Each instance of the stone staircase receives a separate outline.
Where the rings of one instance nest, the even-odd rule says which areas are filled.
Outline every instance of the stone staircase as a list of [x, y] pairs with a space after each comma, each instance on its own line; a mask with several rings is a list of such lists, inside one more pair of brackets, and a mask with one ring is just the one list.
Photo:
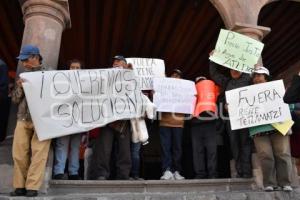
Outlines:
[[50, 183], [49, 194], [71, 194], [75, 191], [79, 193], [86, 193], [84, 194], [93, 193], [138, 193], [142, 194], [147, 193], [170, 193], [174, 192], [179, 193], [212, 192], [219, 192], [242, 191], [250, 191], [256, 189], [253, 179], [206, 179], [202, 180], [184, 180], [168, 181], [158, 180], [136, 181], [80, 181], [58, 180], [51, 180]]
[[[38, 197], [30, 199], [58, 200], [131, 200], [270, 200], [274, 199], [279, 200], [300, 200], [300, 188], [296, 188], [292, 193], [288, 193], [280, 191], [267, 193], [259, 190], [253, 180], [254, 179], [211, 179], [207, 180], [193, 180], [171, 181], [150, 180], [144, 181], [80, 181], [58, 180], [51, 180], [49, 186], [47, 194], [42, 194]], [[26, 199], [23, 197], [10, 197], [5, 194], [0, 195], [0, 200], [21, 199]]]

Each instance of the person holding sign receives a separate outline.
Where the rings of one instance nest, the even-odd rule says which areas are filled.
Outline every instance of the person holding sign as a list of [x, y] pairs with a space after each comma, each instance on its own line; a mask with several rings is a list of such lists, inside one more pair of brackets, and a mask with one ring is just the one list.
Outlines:
[[[184, 122], [184, 114], [174, 113], [161, 113], [161, 117], [159, 126], [160, 138], [162, 153], [162, 166], [163, 174], [160, 179], [163, 180], [182, 180], [185, 178], [179, 174], [182, 168], [181, 164], [182, 152], [182, 138]], [[182, 74], [181, 70], [175, 69], [170, 77], [175, 78], [181, 79]]]
[[[289, 135], [283, 135], [270, 124], [267, 124], [249, 128], [250, 132], [250, 136], [254, 138], [254, 143], [257, 151], [261, 166], [263, 177], [264, 190], [269, 192], [282, 187], [283, 190], [289, 192], [293, 190], [291, 186], [291, 179], [292, 165], [290, 147], [289, 139]], [[268, 82], [270, 74], [268, 69], [262, 66], [258, 66], [255, 70], [253, 74], [252, 79], [254, 84], [258, 84]]]
[[[79, 153], [81, 138], [81, 134], [73, 134], [75, 135], [71, 135], [58, 138], [55, 141], [55, 160], [53, 172], [54, 174], [54, 179], [65, 179], [64, 173], [67, 157], [68, 159], [68, 170], [69, 176], [67, 177], [71, 180], [79, 180], [80, 178], [78, 174], [79, 166]], [[75, 59], [70, 61], [69, 62], [69, 69], [72, 70], [77, 70], [81, 69], [82, 65], [80, 61]], [[70, 153], [68, 158], [69, 149], [70, 149]]]
[[193, 153], [193, 163], [195, 175], [195, 179], [217, 178], [217, 142], [216, 119], [216, 111], [217, 107], [216, 103], [218, 94], [217, 88], [213, 81], [207, 80], [206, 77], [197, 77], [195, 81], [196, 86], [198, 99], [197, 97], [196, 111], [191, 121], [191, 134]]
[[[248, 129], [232, 130], [230, 124], [230, 120], [226, 120], [226, 127], [228, 134], [229, 132], [231, 150], [233, 158], [235, 162], [235, 168], [237, 172], [237, 177], [249, 178], [252, 177], [251, 151], [252, 149], [252, 141], [249, 135]], [[211, 61], [209, 68], [211, 78], [220, 86], [221, 86], [223, 91], [227, 91], [238, 88], [250, 85], [251, 81], [250, 75], [245, 73], [240, 72], [230, 68], [230, 78], [218, 70], [223, 67]], [[214, 52], [213, 50], [210, 54], [212, 56]], [[227, 107], [225, 103], [225, 110], [227, 110]]]
[[[12, 153], [14, 162], [13, 183], [14, 191], [9, 194], [12, 196], [20, 196], [33, 197], [38, 195], [38, 191], [42, 184], [50, 146], [52, 140], [39, 141], [31, 117], [22, 85], [25, 80], [19, 79], [17, 82], [16, 86], [12, 93], [12, 101], [18, 105], [17, 123], [14, 134], [13, 147]], [[41, 69], [42, 56], [41, 55], [38, 47], [31, 45], [25, 45], [21, 50], [20, 55], [17, 57], [27, 72], [37, 71]]]
[[[112, 150], [116, 144], [116, 163], [117, 170], [115, 179], [120, 180], [128, 180], [131, 168], [130, 142], [131, 137], [130, 122], [127, 120], [119, 120], [114, 122], [113, 122], [100, 129], [101, 132], [97, 138], [94, 146], [93, 147], [93, 160], [95, 161], [95, 165], [93, 168], [93, 179], [100, 180], [107, 180], [110, 176], [110, 162], [112, 154]], [[131, 68], [129, 64], [127, 64], [126, 59], [122, 56], [118, 55], [113, 58], [113, 67], [116, 68], [130, 69]], [[117, 141], [114, 143], [115, 139]]]

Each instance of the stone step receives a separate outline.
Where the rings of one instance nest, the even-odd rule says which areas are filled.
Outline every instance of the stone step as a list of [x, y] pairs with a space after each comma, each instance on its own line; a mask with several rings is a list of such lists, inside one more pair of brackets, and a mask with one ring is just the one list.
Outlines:
[[218, 192], [241, 191], [249, 191], [257, 189], [257, 188], [253, 179], [205, 179], [203, 180], [153, 180], [131, 181], [114, 181], [110, 180], [104, 181], [80, 180], [76, 181], [68, 180], [51, 180], [50, 183], [49, 194], [73, 194], [74, 192], [79, 193], [85, 194], [98, 193], [156, 193], [175, 192], [179, 193], [192, 192]]
[[280, 191], [276, 192], [247, 191], [233, 192], [219, 192], [211, 193], [207, 192], [187, 193], [147, 193], [143, 194], [137, 193], [113, 193], [107, 194], [103, 193], [85, 194], [77, 194], [74, 190], [74, 194], [58, 195], [53, 194], [51, 195], [41, 195], [35, 198], [13, 197], [6, 196], [0, 194], [0, 200], [21, 200], [25, 199], [48, 200], [273, 200], [300, 200], [300, 190], [296, 189], [294, 192], [288, 193]]
[[[271, 192], [263, 192], [257, 188], [253, 180], [254, 179], [209, 179], [205, 180], [193, 180], [171, 181], [152, 180], [138, 181], [87, 181], [55, 180], [51, 180], [47, 194], [41, 194], [35, 198], [26, 198], [27, 199], [48, 200], [270, 200], [274, 199], [279, 200], [300, 200], [300, 188], [295, 188], [293, 192], [289, 193], [281, 191]], [[7, 193], [2, 195], [0, 190], [0, 200], [21, 200], [25, 199], [24, 197], [9, 197]]]

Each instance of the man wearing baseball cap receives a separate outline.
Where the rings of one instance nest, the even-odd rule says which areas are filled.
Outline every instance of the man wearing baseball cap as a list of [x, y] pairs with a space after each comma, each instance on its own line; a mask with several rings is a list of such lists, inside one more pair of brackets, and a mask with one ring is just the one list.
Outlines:
[[[182, 167], [182, 142], [184, 123], [184, 114], [180, 113], [161, 112], [160, 116], [159, 129], [161, 149], [162, 151], [162, 168], [163, 174], [160, 179], [163, 180], [181, 180], [186, 179], [181, 175]], [[176, 69], [172, 71], [170, 78], [182, 79], [182, 73], [180, 69]]]
[[[39, 141], [36, 133], [34, 127], [28, 107], [22, 84], [25, 81], [19, 78], [16, 83], [16, 86], [12, 93], [12, 101], [16, 104], [18, 104], [17, 122], [14, 134], [12, 155], [13, 154], [14, 165], [13, 176], [13, 187], [16, 189], [9, 195], [14, 196], [21, 196], [34, 197], [38, 195], [38, 191], [43, 182], [46, 164], [48, 156], [51, 140]], [[20, 55], [17, 57], [27, 72], [38, 71], [41, 67], [42, 56], [40, 54], [39, 48], [33, 45], [25, 45], [21, 50]]]
[[[194, 115], [190, 121], [191, 131], [190, 130], [192, 144], [193, 162], [194, 171], [195, 175], [194, 179], [204, 179], [208, 178], [210, 179], [218, 177], [217, 170], [217, 137], [218, 137], [216, 129], [217, 117], [216, 113], [211, 110], [207, 109]], [[196, 107], [200, 107], [201, 105], [205, 105], [214, 103], [215, 107], [217, 108], [216, 102], [198, 101], [201, 99], [200, 96], [206, 96], [210, 99], [217, 99], [216, 87], [211, 87], [212, 90], [208, 91], [209, 90], [203, 91], [197, 87], [201, 84], [208, 82], [207, 78], [203, 76], [200, 76], [195, 79], [195, 85], [197, 89], [197, 102]]]
[[[117, 145], [115, 149], [117, 149], [115, 153], [116, 159], [115, 164], [117, 169], [115, 179], [118, 180], [128, 180], [130, 172], [131, 167], [130, 146], [131, 129], [129, 120], [119, 120], [110, 123], [100, 129], [101, 133], [97, 138], [93, 147], [93, 158], [94, 162], [93, 165], [93, 179], [98, 180], [108, 180], [111, 176], [111, 168], [110, 161], [112, 156], [114, 145]], [[128, 65], [125, 58], [122, 56], [118, 55], [113, 58], [113, 62], [112, 64], [113, 68], [119, 68], [128, 69]]]

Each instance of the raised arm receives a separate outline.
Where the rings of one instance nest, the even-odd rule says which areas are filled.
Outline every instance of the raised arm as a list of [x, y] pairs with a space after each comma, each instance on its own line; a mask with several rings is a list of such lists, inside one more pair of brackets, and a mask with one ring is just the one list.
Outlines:
[[218, 70], [218, 66], [219, 67], [221, 66], [217, 64], [211, 61], [210, 60], [209, 66], [209, 70], [211, 78], [220, 86], [223, 87], [225, 87], [227, 83], [230, 79], [230, 78], [223, 74]]

